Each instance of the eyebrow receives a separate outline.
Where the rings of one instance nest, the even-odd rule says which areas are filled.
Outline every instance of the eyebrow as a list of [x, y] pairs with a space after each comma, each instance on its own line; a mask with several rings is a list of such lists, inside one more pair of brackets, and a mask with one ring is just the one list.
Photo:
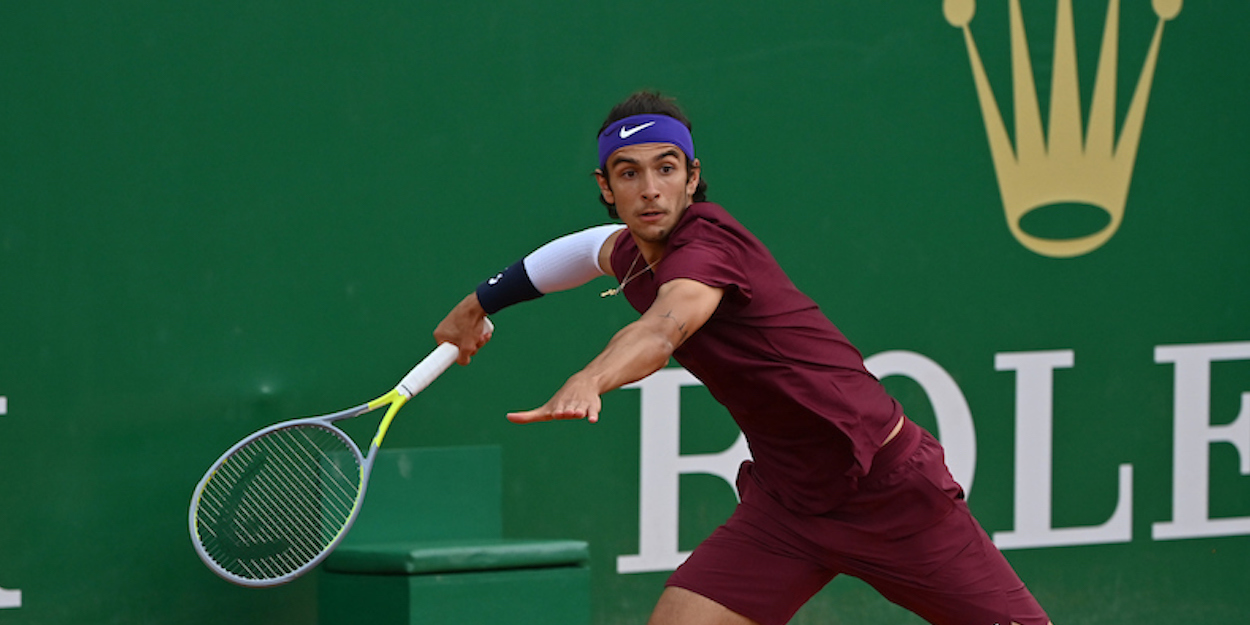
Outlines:
[[618, 156], [613, 158], [609, 164], [609, 168], [614, 168], [618, 165], [622, 163], [637, 165], [640, 164], [638, 160], [631, 158], [622, 156]]
[[[614, 168], [621, 163], [625, 163], [639, 166], [640, 162], [636, 159], [624, 156], [615, 156], [609, 164], [609, 168]], [[652, 162], [658, 162], [668, 157], [679, 158], [681, 154], [677, 149], [669, 149], [657, 155]]]

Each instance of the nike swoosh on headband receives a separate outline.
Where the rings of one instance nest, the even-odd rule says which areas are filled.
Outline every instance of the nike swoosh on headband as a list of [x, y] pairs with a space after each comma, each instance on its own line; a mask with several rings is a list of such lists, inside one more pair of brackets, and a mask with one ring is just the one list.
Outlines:
[[621, 139], [627, 139], [631, 136], [655, 124], [655, 121], [652, 121], [629, 128], [622, 127], [620, 130], [619, 135]]
[[598, 152], [600, 168], [605, 167], [609, 156], [618, 149], [630, 145], [641, 143], [671, 143], [681, 148], [688, 158], [693, 160], [694, 146], [689, 128], [682, 122], [670, 116], [659, 114], [640, 114], [627, 117], [612, 123], [598, 136]]

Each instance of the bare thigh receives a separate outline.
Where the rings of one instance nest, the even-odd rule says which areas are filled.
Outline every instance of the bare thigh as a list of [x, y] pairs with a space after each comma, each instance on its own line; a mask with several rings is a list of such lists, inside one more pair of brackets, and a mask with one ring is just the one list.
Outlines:
[[688, 590], [677, 587], [668, 587], [662, 594], [647, 625], [756, 625], [755, 622], [730, 610], [719, 603]]

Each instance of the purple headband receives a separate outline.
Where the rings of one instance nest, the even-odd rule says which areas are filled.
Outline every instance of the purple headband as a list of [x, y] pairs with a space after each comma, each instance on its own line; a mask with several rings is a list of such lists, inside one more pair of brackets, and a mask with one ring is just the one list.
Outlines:
[[643, 114], [624, 118], [608, 126], [598, 138], [600, 168], [605, 168], [610, 155], [620, 148], [632, 145], [646, 143], [669, 143], [678, 146], [685, 154], [689, 162], [694, 160], [693, 142], [690, 131], [683, 123], [672, 117], [661, 114]]

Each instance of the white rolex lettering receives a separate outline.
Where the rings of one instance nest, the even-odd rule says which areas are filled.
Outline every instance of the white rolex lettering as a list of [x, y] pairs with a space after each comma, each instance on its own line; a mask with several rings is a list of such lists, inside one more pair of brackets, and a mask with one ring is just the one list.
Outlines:
[[623, 555], [617, 557], [617, 571], [622, 574], [674, 570], [689, 556], [689, 552], [679, 552], [678, 535], [679, 477], [683, 474], [701, 473], [717, 476], [734, 486], [739, 465], [749, 454], [745, 439], [741, 434], [732, 446], [720, 453], [680, 455], [680, 392], [683, 387], [701, 386], [701, 382], [683, 368], [663, 369], [640, 381], [623, 387], [640, 389], [641, 429], [639, 500], [639, 549], [637, 555]]
[[1211, 425], [1211, 363], [1221, 361], [1250, 360], [1250, 342], [1233, 342], [1155, 347], [1155, 362], [1174, 364], [1173, 519], [1169, 522], [1154, 523], [1151, 534], [1155, 540], [1165, 540], [1250, 534], [1250, 517], [1210, 519], [1209, 514], [1210, 446], [1216, 443], [1231, 443], [1238, 452], [1241, 475], [1250, 475], [1250, 392], [1241, 393], [1239, 413], [1232, 421], [1224, 425]]
[[[1095, 526], [1053, 527], [1054, 400], [1054, 370], [1073, 368], [1076, 354], [1071, 350], [997, 353], [995, 357], [995, 370], [1016, 372], [1015, 407], [1014, 527], [992, 535], [1001, 549], [1013, 549], [1123, 543], [1132, 539], [1133, 464], [1119, 464], [1117, 501], [1108, 521]], [[1156, 347], [1155, 362], [1174, 364], [1173, 519], [1152, 525], [1154, 541], [1250, 534], [1250, 516], [1210, 519], [1211, 445], [1230, 443], [1238, 454], [1240, 475], [1250, 475], [1250, 390], [1240, 393], [1237, 414], [1231, 419], [1211, 414], [1211, 363], [1250, 359], [1250, 341]], [[683, 368], [665, 369], [626, 387], [640, 389], [639, 549], [636, 554], [617, 557], [618, 573], [631, 573], [674, 570], [690, 555], [679, 550], [679, 476], [699, 473], [717, 476], [733, 486], [739, 462], [750, 455], [743, 436], [721, 453], [680, 455], [681, 390], [701, 383]], [[916, 352], [890, 351], [865, 359], [865, 366], [879, 378], [902, 374], [919, 383], [931, 402], [952, 475], [969, 492], [977, 461], [975, 429], [967, 401], [953, 377], [934, 361]], [[20, 593], [0, 590], [0, 608]]]
[[20, 590], [8, 590], [0, 587], [0, 609], [9, 609], [20, 608], [22, 604], [22, 594]]
[[1131, 542], [1132, 524], [1132, 464], [1119, 465], [1119, 495], [1114, 513], [1108, 521], [1098, 526], [1059, 528], [1052, 528], [1053, 396], [1053, 371], [1058, 368], [1071, 368], [1074, 363], [1074, 352], [1070, 350], [998, 353], [994, 362], [997, 371], [1016, 371], [1016, 413], [1014, 531], [995, 532], [993, 540], [1002, 549]]
[[[21, 608], [21, 590], [11, 590], [0, 588], [0, 609]], [[7, 415], [8, 404], [6, 396], [0, 396], [0, 416]]]

